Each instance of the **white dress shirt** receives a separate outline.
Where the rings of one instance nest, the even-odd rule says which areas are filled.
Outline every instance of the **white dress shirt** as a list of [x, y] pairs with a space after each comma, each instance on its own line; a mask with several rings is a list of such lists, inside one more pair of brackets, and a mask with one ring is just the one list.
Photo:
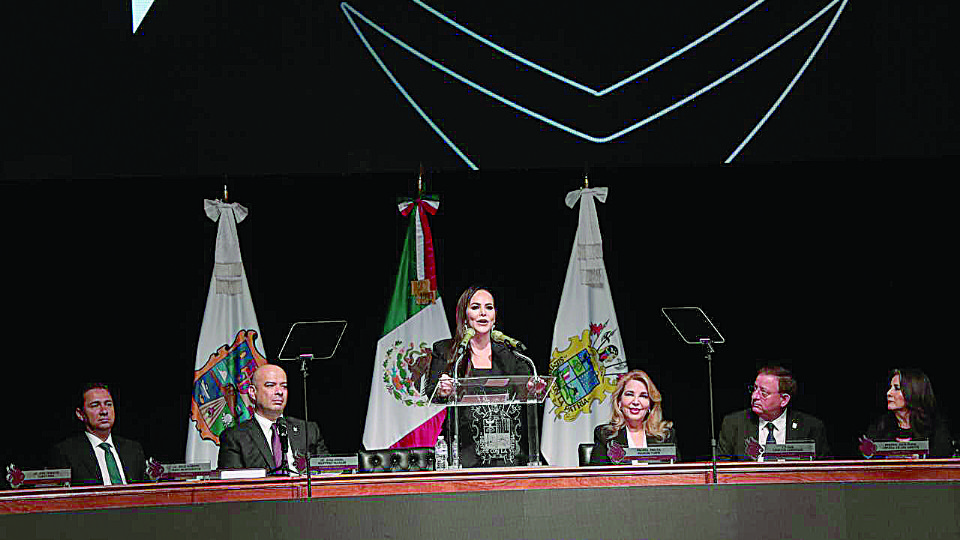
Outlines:
[[117, 464], [121, 478], [123, 479], [123, 483], [127, 483], [125, 476], [124, 469], [115, 445], [112, 439], [112, 434], [109, 435], [105, 441], [101, 440], [95, 435], [87, 431], [84, 432], [93, 448], [96, 457], [103, 481], [104, 485], [112, 485], [106, 462], [106, 454], [104, 449], [98, 446], [104, 442], [108, 443], [111, 447], [111, 451]]
[[[765, 447], [768, 434], [767, 424], [773, 424], [774, 428], [774, 437], [777, 444], [786, 444], [787, 409], [784, 409], [780, 416], [770, 422], [759, 418], [758, 435], [757, 439], [761, 446]], [[762, 455], [758, 460], [760, 462], [764, 461]]]
[[[622, 429], [626, 430], [626, 436], [629, 449], [630, 448], [647, 448], [647, 439], [646, 435], [645, 430], [640, 432], [640, 439], [636, 445], [630, 433], [630, 432], [625, 425]], [[639, 460], [631, 460], [633, 465], [637, 465], [646, 464], [646, 462]]]
[[[272, 428], [273, 422], [257, 413], [254, 413], [254, 417], [262, 430], [267, 443], [267, 447], [272, 450]], [[292, 445], [289, 441], [289, 434], [286, 456], [286, 463], [289, 471], [294, 471], [297, 469], [294, 466]]]

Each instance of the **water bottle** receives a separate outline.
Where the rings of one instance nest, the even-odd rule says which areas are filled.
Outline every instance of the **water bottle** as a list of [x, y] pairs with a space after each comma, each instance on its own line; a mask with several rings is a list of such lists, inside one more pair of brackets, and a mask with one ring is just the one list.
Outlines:
[[450, 454], [451, 458], [450, 462], [450, 469], [460, 469], [461, 467], [459, 457], [459, 446], [458, 441], [456, 436], [454, 436], [451, 441]]
[[446, 441], [444, 439], [443, 435], [440, 435], [435, 446], [435, 470], [444, 470], [448, 468], [447, 463], [448, 449]]

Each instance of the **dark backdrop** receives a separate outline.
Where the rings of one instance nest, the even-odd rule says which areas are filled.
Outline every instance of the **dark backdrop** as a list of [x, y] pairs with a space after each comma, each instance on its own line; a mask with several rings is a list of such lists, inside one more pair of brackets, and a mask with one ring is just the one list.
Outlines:
[[[277, 4], [230, 0], [191, 2], [157, 0], [135, 35], [130, 32], [129, 0], [76, 3], [61, 10], [34, 3], [16, 4], [5, 67], [4, 167], [7, 178], [54, 178], [349, 173], [415, 170], [420, 161], [435, 170], [466, 170], [466, 164], [426, 125], [375, 63], [337, 2], [294, 0]], [[824, 45], [783, 104], [737, 158], [739, 163], [758, 163], [953, 156], [958, 154], [952, 28], [956, 7], [939, 3], [867, 2], [851, 0]], [[716, 89], [638, 130], [605, 144], [589, 143], [499, 104], [410, 55], [360, 21], [358, 27], [413, 99], [481, 169], [533, 168], [715, 164], [727, 158], [777, 99], [824, 32], [838, 5], [785, 45]], [[829, 2], [769, 0], [724, 31], [639, 80], [599, 100], [578, 92], [461, 35], [410, 1], [355, 0], [349, 5], [411, 46], [491, 90], [548, 117], [595, 135], [610, 134], [670, 105], [729, 72], [799, 26]], [[437, 0], [430, 4], [492, 41], [595, 89], [604, 88], [669, 55], [749, 5], [744, 0], [703, 4], [570, 6], [547, 9], [535, 2], [472, 2]]]
[[[717, 416], [744, 406], [757, 363], [780, 360], [795, 370], [802, 384], [796, 406], [826, 419], [837, 455], [854, 455], [856, 437], [882, 408], [888, 368], [917, 365], [929, 372], [948, 412], [958, 409], [949, 384], [956, 373], [948, 344], [952, 330], [953, 264], [944, 247], [951, 245], [952, 217], [942, 194], [932, 191], [913, 197], [900, 188], [810, 179], [877, 166], [843, 165], [706, 167], [593, 172], [593, 184], [610, 186], [609, 201], [598, 206], [606, 263], [629, 366], [648, 370], [663, 393], [666, 417], [677, 422], [684, 456], [709, 456], [708, 374], [699, 350], [681, 343], [658, 310], [663, 305], [701, 305], [729, 340], [714, 355]], [[21, 183], [4, 187], [6, 361], [10, 378], [9, 406], [36, 432], [37, 447], [45, 447], [80, 427], [73, 417], [76, 386], [89, 379], [112, 383], [118, 408], [117, 432], [144, 442], [149, 454], [166, 461], [183, 459], [196, 344], [211, 272], [216, 226], [202, 211], [202, 199], [222, 194], [220, 178], [154, 182], [105, 181]], [[415, 190], [415, 173], [355, 177], [263, 177], [229, 180], [231, 199], [248, 206], [251, 214], [239, 227], [241, 247], [268, 358], [275, 358], [291, 322], [342, 317], [350, 323], [334, 361], [314, 364], [310, 378], [310, 416], [321, 423], [331, 450], [348, 453], [359, 448], [374, 360], [406, 224], [395, 209], [396, 198]], [[582, 184], [578, 170], [433, 174], [428, 188], [442, 196], [440, 213], [431, 220], [436, 245], [440, 291], [450, 311], [462, 289], [473, 283], [489, 284], [496, 297], [500, 327], [527, 343], [544, 370], [578, 215], [563, 204], [564, 193]], [[288, 366], [291, 384], [290, 414], [303, 414], [298, 366]], [[5, 447], [24, 466], [40, 463], [33, 444]]]
[[[716, 354], [717, 416], [745, 405], [744, 389], [761, 361], [782, 361], [795, 369], [802, 383], [796, 405], [827, 419], [836, 452], [852, 456], [856, 437], [882, 408], [888, 368], [917, 365], [931, 374], [946, 410], [957, 411], [949, 386], [953, 376], [954, 220], [948, 190], [935, 183], [956, 165], [955, 63], [947, 52], [954, 6], [852, 1], [796, 88], [731, 167], [719, 165], [774, 101], [826, 28], [827, 18], [716, 91], [611, 144], [586, 143], [494, 104], [361, 27], [399, 79], [482, 170], [473, 173], [418, 117], [372, 60], [336, 2], [156, 2], [136, 35], [130, 33], [129, 2], [108, 0], [54, 8], [37, 2], [3, 5], [13, 27], [6, 37], [0, 224], [4, 233], [2, 299], [11, 413], [35, 443], [3, 446], [4, 461], [40, 466], [44, 448], [79, 427], [73, 418], [74, 390], [87, 379], [111, 382], [119, 408], [118, 432], [144, 442], [150, 454], [164, 461], [182, 460], [196, 343], [210, 276], [216, 226], [202, 214], [202, 199], [220, 197], [224, 181], [251, 213], [238, 231], [268, 357], [275, 357], [290, 322], [314, 318], [346, 318], [351, 322], [336, 361], [313, 367], [309, 400], [333, 450], [346, 453], [359, 447], [373, 363], [405, 225], [396, 213], [395, 198], [414, 193], [417, 164], [425, 163], [430, 190], [442, 195], [442, 210], [434, 220], [441, 293], [450, 307], [466, 285], [485, 282], [495, 293], [504, 330], [526, 341], [544, 367], [577, 216], [562, 203], [565, 192], [580, 185], [586, 163], [593, 183], [611, 187], [610, 201], [599, 207], [607, 267], [630, 367], [646, 368], [663, 390], [667, 417], [677, 421], [684, 456], [709, 455], [706, 368], [698, 351], [680, 344], [658, 311], [664, 305], [701, 305], [730, 340]], [[410, 3], [357, 0], [350, 5], [431, 56], [513, 99], [592, 133], [608, 133], [678, 100], [730, 70], [797, 26], [827, 2], [769, 2], [727, 31], [603, 102], [570, 92], [451, 32]], [[468, 5], [439, 1], [433, 5], [491, 39], [593, 87], [603, 87], [677, 49], [746, 5], [543, 10], [541, 4]], [[290, 413], [300, 414], [303, 399], [295, 392]], [[292, 387], [301, 388], [296, 368], [289, 368]]]

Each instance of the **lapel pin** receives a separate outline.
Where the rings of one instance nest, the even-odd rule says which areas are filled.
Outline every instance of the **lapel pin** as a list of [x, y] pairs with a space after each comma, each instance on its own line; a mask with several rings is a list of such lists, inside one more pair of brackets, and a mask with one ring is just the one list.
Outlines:
[[797, 422], [793, 422], [792, 424], [792, 428], [795, 429], [797, 429]]
[[[292, 429], [294, 433], [298, 433], [298, 427], [294, 426]], [[795, 428], [795, 425], [794, 426]]]

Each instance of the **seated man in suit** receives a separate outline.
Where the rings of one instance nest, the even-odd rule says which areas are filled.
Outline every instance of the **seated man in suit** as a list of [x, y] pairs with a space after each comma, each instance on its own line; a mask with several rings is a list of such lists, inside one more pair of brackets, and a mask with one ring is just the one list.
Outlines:
[[287, 375], [279, 366], [268, 364], [258, 368], [254, 374], [248, 392], [254, 404], [254, 417], [221, 433], [218, 463], [219, 469], [236, 468], [263, 468], [273, 472], [295, 471], [294, 460], [296, 454], [305, 455], [309, 446], [312, 455], [327, 454], [326, 447], [318, 425], [314, 422], [307, 423], [295, 418], [282, 416], [287, 402]]
[[50, 465], [54, 468], [71, 468], [71, 484], [112, 485], [144, 481], [146, 464], [143, 448], [138, 442], [122, 438], [112, 434], [116, 416], [112, 396], [107, 386], [101, 383], [89, 383], [82, 389], [80, 402], [74, 413], [84, 426], [85, 432], [62, 441], [54, 447], [50, 459]]
[[[773, 366], [761, 368], [751, 389], [751, 408], [730, 414], [723, 419], [718, 444], [718, 456], [722, 459], [745, 460], [754, 459], [759, 447], [770, 442], [784, 444], [789, 441], [815, 440], [817, 458], [823, 458], [829, 455], [829, 448], [823, 423], [814, 417], [787, 407], [796, 391], [797, 384], [791, 372], [783, 367]], [[748, 450], [752, 444], [753, 450]]]

